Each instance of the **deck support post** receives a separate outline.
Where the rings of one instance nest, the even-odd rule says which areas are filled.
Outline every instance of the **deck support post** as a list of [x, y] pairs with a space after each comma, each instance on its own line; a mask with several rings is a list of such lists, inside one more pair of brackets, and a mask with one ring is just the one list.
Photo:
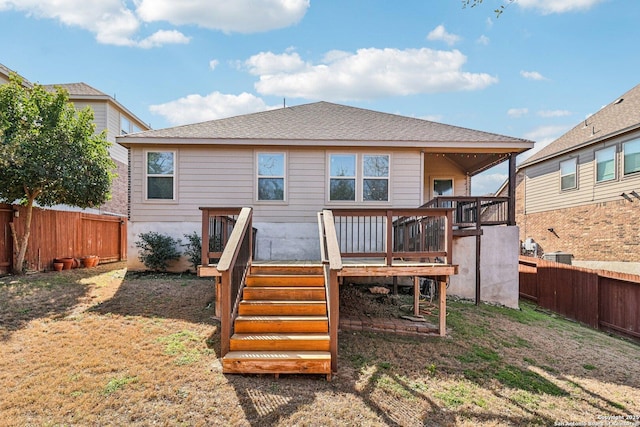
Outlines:
[[509, 196], [508, 205], [508, 216], [507, 225], [512, 226], [516, 225], [515, 213], [516, 199], [516, 161], [517, 153], [510, 153], [509, 158], [509, 171], [508, 198]]
[[439, 287], [439, 334], [442, 338], [446, 336], [446, 289], [447, 286], [446, 277], [444, 281], [441, 276], [439, 279], [438, 277]]
[[420, 287], [420, 277], [418, 276], [414, 276], [414, 316], [419, 318], [420, 314], [419, 309]]

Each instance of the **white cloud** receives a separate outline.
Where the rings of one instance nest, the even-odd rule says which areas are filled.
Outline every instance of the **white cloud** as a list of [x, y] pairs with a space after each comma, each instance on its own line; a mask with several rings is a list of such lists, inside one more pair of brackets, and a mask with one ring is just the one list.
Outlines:
[[586, 11], [600, 3], [602, 3], [607, 0], [519, 0], [514, 3], [525, 9], [534, 9], [544, 14], [562, 13], [578, 11]]
[[215, 70], [219, 64], [219, 61], [215, 59], [209, 61], [209, 67], [212, 69], [210, 70]]
[[474, 176], [471, 183], [472, 195], [476, 196], [489, 195], [494, 194], [501, 185], [506, 181], [508, 174], [487, 171]]
[[310, 0], [234, 0], [233, 2], [224, 0], [195, 0], [185, 1], [163, 0], [134, 0], [136, 10], [126, 7], [129, 2], [121, 0], [103, 0], [97, 1], [75, 0], [0, 0], [0, 11], [15, 10], [37, 18], [57, 20], [65, 25], [81, 28], [94, 33], [97, 41], [104, 44], [145, 48], [157, 47], [167, 44], [183, 44], [189, 42], [189, 38], [177, 30], [161, 30], [145, 38], [139, 34], [143, 23], [161, 21], [177, 25], [198, 25], [202, 27], [229, 32], [251, 33], [270, 30], [294, 25], [302, 19], [310, 5]]
[[321, 64], [315, 64], [302, 60], [298, 54], [294, 52], [279, 54], [264, 52], [253, 56], [244, 62], [250, 73], [259, 76], [259, 80], [255, 85], [257, 92], [263, 95], [273, 95], [297, 98], [332, 100], [337, 101], [371, 99], [388, 96], [399, 96], [426, 93], [446, 92], [466, 90], [479, 90], [498, 82], [497, 78], [485, 73], [469, 73], [461, 70], [467, 58], [459, 50], [441, 51], [426, 48], [401, 50], [388, 48], [384, 49], [359, 49], [356, 53], [329, 51]]
[[435, 41], [439, 40], [443, 41], [450, 46], [454, 45], [461, 40], [460, 36], [454, 34], [448, 33], [443, 25], [439, 25], [427, 35], [427, 39], [431, 41]]
[[537, 112], [537, 115], [541, 117], [549, 118], [556, 117], [563, 117], [572, 115], [571, 111], [565, 110], [542, 110]]
[[525, 134], [524, 138], [535, 141], [534, 147], [527, 151], [517, 156], [517, 163], [520, 163], [535, 154], [567, 132], [568, 130], [572, 128], [572, 125], [557, 125], [555, 126], [541, 126]]
[[522, 117], [527, 115], [529, 111], [528, 108], [512, 108], [507, 111], [507, 115], [510, 117], [517, 118]]
[[160, 115], [173, 125], [180, 125], [200, 122], [239, 115], [262, 111], [281, 107], [279, 106], [269, 106], [260, 98], [248, 93], [242, 93], [238, 95], [224, 94], [216, 91], [205, 96], [194, 94], [172, 101], [162, 104], [152, 105], [148, 108], [152, 113]]
[[138, 43], [138, 46], [142, 48], [149, 48], [158, 47], [167, 44], [185, 44], [189, 43], [190, 39], [183, 34], [176, 30], [166, 31], [168, 30], [160, 30]]
[[194, 0], [186, 1], [164, 0], [139, 0], [137, 12], [141, 19], [147, 22], [165, 21], [177, 25], [189, 25], [194, 24], [204, 28], [219, 30], [226, 32], [255, 33], [291, 26], [299, 22], [304, 16], [310, 5], [310, 0]]
[[476, 43], [481, 45], [485, 45], [485, 46], [490, 44], [490, 38], [484, 35], [481, 35], [476, 41]]
[[520, 75], [526, 79], [531, 80], [541, 81], [542, 80], [548, 80], [543, 75], [536, 71], [520, 71]]

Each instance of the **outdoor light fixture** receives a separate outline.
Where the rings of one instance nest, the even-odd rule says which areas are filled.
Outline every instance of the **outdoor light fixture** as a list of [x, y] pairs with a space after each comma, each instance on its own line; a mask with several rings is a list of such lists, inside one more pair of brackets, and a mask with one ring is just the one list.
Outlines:
[[546, 229], [550, 232], [558, 238], [559, 238], [559, 236], [556, 232], [553, 227]]
[[633, 202], [633, 200], [627, 193], [623, 192], [620, 196], [631, 202]]
[[640, 194], [639, 194], [634, 190], [632, 190], [630, 194], [639, 199], [640, 199]]

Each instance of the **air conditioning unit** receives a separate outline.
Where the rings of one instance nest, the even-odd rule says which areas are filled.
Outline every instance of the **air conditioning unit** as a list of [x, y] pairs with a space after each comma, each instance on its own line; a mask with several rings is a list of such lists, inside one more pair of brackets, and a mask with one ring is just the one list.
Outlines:
[[572, 261], [573, 255], [569, 253], [559, 252], [552, 252], [550, 253], [546, 253], [543, 255], [543, 259], [550, 261], [566, 264], [571, 265]]

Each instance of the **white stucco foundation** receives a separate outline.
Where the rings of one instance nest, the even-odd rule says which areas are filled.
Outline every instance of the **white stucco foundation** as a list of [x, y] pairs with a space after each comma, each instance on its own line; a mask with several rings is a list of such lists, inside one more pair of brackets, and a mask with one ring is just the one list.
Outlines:
[[[518, 258], [519, 250], [519, 230], [517, 226], [492, 226], [483, 228], [483, 234], [481, 238], [480, 268], [481, 290], [481, 301], [500, 304], [512, 308], [518, 308], [519, 290]], [[476, 236], [454, 238], [453, 246], [453, 263], [459, 265], [458, 275], [451, 276], [448, 294], [467, 299], [475, 300], [476, 266]]]

